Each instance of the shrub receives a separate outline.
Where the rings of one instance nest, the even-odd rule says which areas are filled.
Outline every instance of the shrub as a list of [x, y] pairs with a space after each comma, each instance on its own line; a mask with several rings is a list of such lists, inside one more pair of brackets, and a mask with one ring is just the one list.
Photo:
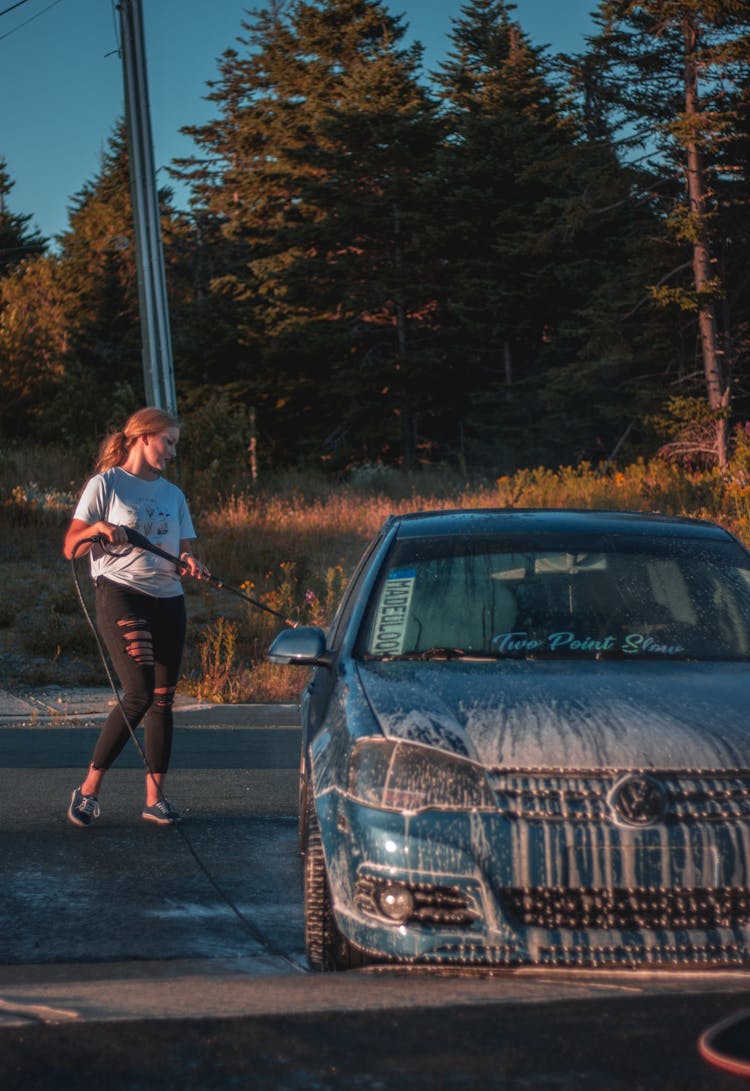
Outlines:
[[[278, 491], [239, 489], [221, 496], [203, 513], [191, 502], [199, 535], [198, 551], [215, 575], [266, 606], [295, 621], [327, 627], [363, 547], [389, 514], [432, 508], [521, 507], [565, 507], [646, 510], [714, 519], [750, 543], [750, 459], [737, 443], [737, 459], [728, 472], [712, 470], [691, 472], [658, 459], [624, 466], [609, 463], [523, 470], [489, 485], [445, 487], [440, 493], [415, 492], [413, 477], [387, 475], [387, 496], [374, 474], [361, 489], [352, 485], [325, 486], [321, 478], [290, 475], [277, 480]], [[19, 646], [33, 659], [14, 676], [22, 684], [32, 684], [42, 671], [45, 680], [68, 684], [102, 676], [92, 638], [77, 613], [68, 567], [60, 555], [60, 541], [75, 497], [46, 483], [5, 485], [0, 497], [0, 558], [7, 586], [13, 586], [15, 611], [7, 600], [0, 618], [0, 648], [13, 663]], [[267, 647], [285, 623], [232, 594], [195, 581], [186, 581], [189, 627], [182, 685], [204, 701], [295, 701], [306, 680], [306, 671], [270, 665], [266, 660]], [[66, 466], [49, 468], [57, 480], [68, 480]], [[37, 457], [36, 466], [46, 466], [48, 460]]]

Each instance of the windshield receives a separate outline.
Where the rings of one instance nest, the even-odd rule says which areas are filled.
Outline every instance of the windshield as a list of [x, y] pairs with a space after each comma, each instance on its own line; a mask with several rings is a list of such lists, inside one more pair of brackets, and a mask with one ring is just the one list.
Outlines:
[[459, 540], [436, 538], [407, 540], [394, 545], [370, 604], [358, 651], [367, 658], [578, 658], [747, 659], [750, 655], [750, 560], [743, 550], [733, 542], [662, 538], [607, 538], [525, 542], [469, 536]]

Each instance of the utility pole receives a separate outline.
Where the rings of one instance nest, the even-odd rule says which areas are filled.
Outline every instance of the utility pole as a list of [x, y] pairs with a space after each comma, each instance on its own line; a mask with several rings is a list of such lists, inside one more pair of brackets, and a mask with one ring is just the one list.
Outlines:
[[128, 142], [130, 183], [136, 246], [136, 258], [145, 391], [148, 404], [176, 414], [176, 401], [167, 295], [149, 105], [141, 0], [119, 0], [126, 125]]

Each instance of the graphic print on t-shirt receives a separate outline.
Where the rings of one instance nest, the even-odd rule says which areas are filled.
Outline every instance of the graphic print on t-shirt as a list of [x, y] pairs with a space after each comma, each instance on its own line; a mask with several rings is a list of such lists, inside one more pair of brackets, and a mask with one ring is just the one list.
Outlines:
[[168, 517], [169, 513], [162, 511], [152, 504], [147, 502], [143, 506], [141, 513], [141, 523], [142, 531], [146, 537], [164, 537], [168, 531]]
[[139, 525], [139, 512], [137, 507], [124, 503], [120, 500], [120, 519], [125, 526], [137, 529]]

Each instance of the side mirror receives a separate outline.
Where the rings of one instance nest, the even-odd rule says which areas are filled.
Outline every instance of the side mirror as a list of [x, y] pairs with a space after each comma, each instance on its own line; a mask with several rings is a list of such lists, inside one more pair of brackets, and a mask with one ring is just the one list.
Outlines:
[[278, 634], [269, 648], [268, 659], [271, 663], [285, 665], [329, 665], [331, 659], [326, 653], [326, 636], [321, 628], [310, 626], [303, 626], [293, 629], [287, 629]]

